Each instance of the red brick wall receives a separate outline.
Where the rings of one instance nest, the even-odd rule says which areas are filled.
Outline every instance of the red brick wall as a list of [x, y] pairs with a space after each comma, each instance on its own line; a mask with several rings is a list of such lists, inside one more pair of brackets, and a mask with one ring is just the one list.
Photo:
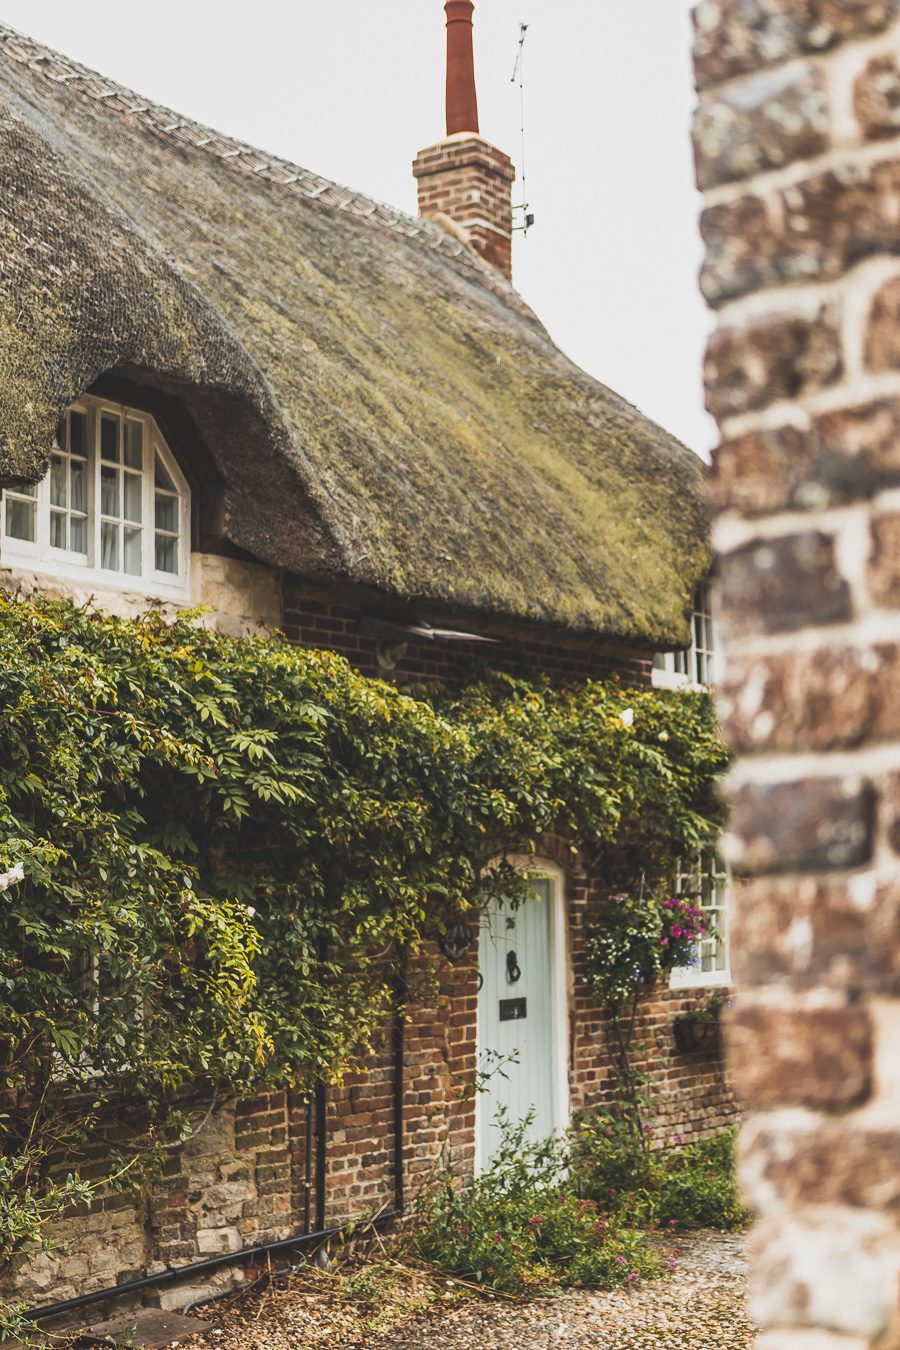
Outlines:
[[615, 675], [630, 683], [650, 683], [653, 653], [541, 628], [537, 625], [512, 627], [506, 633], [500, 625], [473, 624], [466, 618], [440, 620], [442, 626], [466, 632], [485, 630], [490, 636], [500, 636], [496, 645], [462, 641], [409, 639], [405, 653], [393, 671], [380, 670], [376, 656], [377, 640], [361, 631], [365, 624], [360, 610], [345, 603], [332, 601], [302, 583], [286, 583], [283, 628], [288, 639], [301, 645], [337, 651], [365, 674], [403, 684], [458, 684], [488, 668], [521, 675], [545, 674], [553, 678], [577, 680]]

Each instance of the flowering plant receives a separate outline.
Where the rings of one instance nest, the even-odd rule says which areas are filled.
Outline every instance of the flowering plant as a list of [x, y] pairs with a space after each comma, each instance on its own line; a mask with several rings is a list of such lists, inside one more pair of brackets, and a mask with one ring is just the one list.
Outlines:
[[691, 964], [695, 957], [695, 946], [700, 940], [712, 935], [712, 929], [707, 916], [700, 907], [684, 897], [672, 897], [662, 901], [661, 914], [661, 930], [658, 942], [660, 953], [660, 969], [667, 971]]
[[629, 1003], [642, 986], [652, 984], [660, 974], [691, 963], [697, 941], [711, 934], [709, 922], [699, 907], [684, 897], [661, 897], [643, 894], [636, 896], [620, 893], [611, 895], [588, 939], [591, 983], [599, 997], [607, 1004], [622, 1005]]

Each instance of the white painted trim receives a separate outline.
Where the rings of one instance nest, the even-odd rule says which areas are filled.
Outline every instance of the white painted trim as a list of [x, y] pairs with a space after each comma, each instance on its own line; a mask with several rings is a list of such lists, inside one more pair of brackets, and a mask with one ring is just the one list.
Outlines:
[[[190, 488], [153, 415], [145, 411], [87, 394], [76, 400], [67, 411], [82, 413], [87, 417], [88, 437], [87, 523], [89, 546], [87, 554], [76, 554], [50, 546], [50, 469], [35, 487], [35, 541], [18, 540], [5, 534], [5, 498], [0, 510], [0, 562], [38, 575], [166, 600], [188, 601], [191, 571]], [[142, 423], [145, 461], [141, 473], [141, 521], [144, 566], [140, 576], [103, 568], [98, 563], [101, 553], [100, 475], [102, 466], [100, 451], [100, 420], [103, 414]], [[179, 569], [177, 574], [157, 571], [154, 564], [155, 522], [154, 465], [157, 453], [177, 489], [179, 501]]]
[[669, 690], [682, 690], [701, 691], [708, 687], [691, 681], [688, 674], [661, 668], [654, 666], [651, 673], [651, 683], [654, 688]]
[[690, 967], [674, 968], [670, 973], [670, 989], [681, 992], [696, 988], [727, 987], [732, 983], [730, 970], [707, 972], [698, 971]]
[[[550, 880], [550, 961], [551, 1005], [553, 1010], [552, 1047], [553, 1115], [555, 1132], [566, 1130], [570, 1120], [569, 1051], [569, 1013], [571, 1001], [571, 963], [569, 954], [566, 873], [558, 864], [538, 856], [514, 855], [505, 858], [516, 870], [538, 878]], [[479, 1174], [484, 1166], [481, 1154], [481, 1130], [484, 1093], [477, 1092], [475, 1102], [475, 1175]], [[476, 1003], [476, 1070], [481, 1058], [481, 1021]]]

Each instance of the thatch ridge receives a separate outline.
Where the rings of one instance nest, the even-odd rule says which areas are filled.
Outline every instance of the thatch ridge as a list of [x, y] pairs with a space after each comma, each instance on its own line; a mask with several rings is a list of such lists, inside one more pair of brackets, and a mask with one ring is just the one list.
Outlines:
[[451, 235], [179, 117], [0, 26], [0, 141], [8, 190], [0, 207], [0, 454], [6, 477], [36, 477], [46, 470], [52, 426], [67, 403], [108, 371], [152, 371], [164, 387], [180, 393], [225, 479], [228, 534], [236, 544], [268, 562], [301, 572], [349, 578], [393, 595], [665, 644], [683, 642], [689, 593], [707, 558], [701, 464], [685, 448], [567, 360], [510, 286]]

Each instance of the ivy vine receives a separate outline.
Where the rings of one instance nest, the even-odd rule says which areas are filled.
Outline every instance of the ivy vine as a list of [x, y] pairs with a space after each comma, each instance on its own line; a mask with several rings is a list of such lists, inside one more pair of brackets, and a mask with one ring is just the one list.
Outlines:
[[[726, 761], [708, 697], [697, 693], [663, 693], [596, 680], [563, 688], [497, 676], [450, 695], [407, 694], [357, 673], [338, 655], [295, 648], [276, 638], [233, 639], [207, 631], [195, 617], [123, 619], [61, 602], [0, 596], [0, 869], [21, 868], [25, 876], [0, 896], [0, 1096], [0, 1214], [6, 1214], [0, 1259], [7, 1261], [40, 1235], [45, 1220], [71, 1198], [85, 1200], [77, 1165], [78, 1150], [110, 1122], [117, 1139], [132, 1139], [114, 1166], [127, 1179], [218, 1099], [337, 1078], [380, 1024], [390, 993], [390, 959], [498, 892], [522, 894], [524, 883], [503, 858], [536, 846], [548, 831], [566, 838], [588, 868], [622, 890], [633, 889], [639, 876], [661, 879], [715, 833], [720, 811], [714, 784]], [[73, 1177], [61, 1181], [52, 1161], [64, 1153]]]

